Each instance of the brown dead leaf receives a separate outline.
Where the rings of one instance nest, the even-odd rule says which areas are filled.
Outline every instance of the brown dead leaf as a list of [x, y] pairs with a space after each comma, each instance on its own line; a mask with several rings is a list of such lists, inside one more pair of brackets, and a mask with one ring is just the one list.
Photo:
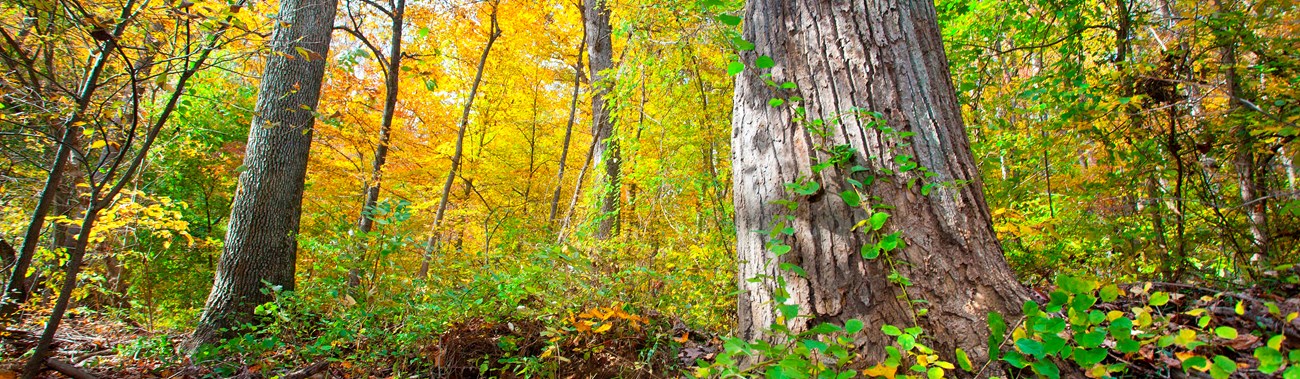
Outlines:
[[1236, 338], [1226, 344], [1229, 346], [1240, 351], [1249, 349], [1254, 346], [1260, 341], [1259, 337], [1249, 334], [1241, 334]]

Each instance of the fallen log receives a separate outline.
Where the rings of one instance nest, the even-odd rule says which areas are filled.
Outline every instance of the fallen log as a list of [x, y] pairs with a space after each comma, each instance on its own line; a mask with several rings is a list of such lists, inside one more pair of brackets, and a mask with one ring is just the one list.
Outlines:
[[98, 379], [94, 375], [82, 370], [71, 364], [63, 362], [51, 357], [52, 358], [46, 358], [45, 364], [51, 368], [73, 379]]

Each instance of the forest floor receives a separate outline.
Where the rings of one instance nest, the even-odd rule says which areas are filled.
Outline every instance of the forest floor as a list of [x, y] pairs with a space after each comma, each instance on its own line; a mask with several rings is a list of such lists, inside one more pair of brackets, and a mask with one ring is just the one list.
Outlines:
[[[388, 360], [351, 361], [345, 350], [333, 357], [303, 357], [292, 348], [263, 352], [234, 361], [208, 361], [201, 365], [167, 350], [178, 344], [184, 335], [151, 334], [140, 328], [101, 316], [72, 315], [60, 330], [55, 343], [56, 351], [41, 378], [210, 378], [214, 377], [295, 379], [425, 377], [462, 378], [492, 377], [611, 378], [651, 378], [688, 377], [698, 363], [711, 361], [723, 348], [723, 336], [688, 328], [678, 319], [650, 310], [611, 306], [594, 308], [560, 318], [487, 320], [476, 318], [449, 325], [441, 334], [424, 339], [424, 343]], [[1223, 291], [1187, 284], [1146, 282], [1119, 286], [1121, 295], [1113, 301], [1098, 303], [1093, 308], [1105, 312], [1139, 313], [1152, 302], [1148, 293], [1166, 290], [1170, 298], [1154, 309], [1169, 321], [1162, 326], [1166, 335], [1176, 335], [1178, 331], [1229, 327], [1236, 332], [1206, 339], [1206, 343], [1185, 351], [1146, 343], [1137, 352], [1119, 353], [1112, 345], [1104, 364], [1125, 363], [1124, 377], [1153, 378], [1181, 377], [1210, 378], [1206, 372], [1181, 368], [1188, 354], [1227, 357], [1238, 363], [1260, 363], [1251, 352], [1267, 343], [1265, 336], [1282, 334], [1288, 351], [1300, 347], [1300, 318], [1280, 321], [1274, 315], [1300, 312], [1300, 285], [1286, 284], [1267, 289], [1256, 287], [1238, 291]], [[38, 325], [30, 323], [2, 331], [0, 379], [14, 378], [38, 336]], [[1232, 378], [1260, 378], [1277, 377], [1246, 369], [1236, 372]], [[1045, 300], [1054, 288], [1038, 288]], [[394, 367], [420, 367], [399, 372]]]

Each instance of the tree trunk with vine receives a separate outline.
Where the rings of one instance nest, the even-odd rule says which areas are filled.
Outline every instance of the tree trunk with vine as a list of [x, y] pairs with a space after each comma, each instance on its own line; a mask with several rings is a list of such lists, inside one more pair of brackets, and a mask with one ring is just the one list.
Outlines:
[[[768, 328], [779, 319], [772, 295], [782, 276], [790, 303], [799, 305], [801, 317], [787, 323], [797, 332], [823, 322], [840, 323], [855, 318], [867, 322], [869, 331], [886, 324], [923, 327], [930, 346], [951, 362], [956, 348], [963, 348], [977, 363], [988, 358], [986, 316], [995, 311], [1014, 321], [1028, 295], [1007, 265], [995, 235], [951, 80], [933, 5], [930, 1], [894, 0], [867, 4], [818, 1], [753, 0], [747, 4], [744, 38], [757, 48], [740, 54], [747, 67], [736, 80], [732, 139], [740, 290], [739, 326], [744, 338], [774, 339]], [[861, 248], [898, 231], [904, 243], [875, 259], [864, 259]], [[877, 332], [856, 342], [866, 357], [881, 358], [893, 339]], [[854, 225], [870, 217], [870, 206], [885, 205], [872, 211], [891, 214], [881, 230], [869, 233]], [[787, 184], [818, 182], [820, 187], [803, 195], [792, 193]], [[814, 172], [814, 165], [833, 160], [836, 151], [843, 163]], [[781, 262], [801, 266], [806, 277], [779, 268]], [[861, 206], [852, 206], [845, 192], [860, 193]], [[790, 251], [778, 257], [771, 246], [788, 244]], [[849, 179], [863, 183], [857, 191]], [[911, 285], [899, 285], [902, 277]]]

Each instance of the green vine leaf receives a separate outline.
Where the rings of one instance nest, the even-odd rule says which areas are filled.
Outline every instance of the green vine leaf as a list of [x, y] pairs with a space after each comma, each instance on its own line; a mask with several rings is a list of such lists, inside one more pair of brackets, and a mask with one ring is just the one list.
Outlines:
[[744, 63], [738, 62], [732, 62], [728, 64], [727, 69], [728, 75], [733, 76], [740, 73], [744, 71], [745, 67]]
[[884, 225], [890, 216], [890, 214], [883, 212], [876, 212], [870, 216], [869, 220], [872, 231], [877, 231], [883, 228]]
[[854, 190], [849, 189], [840, 193], [840, 196], [848, 206], [855, 208], [859, 207], [861, 203], [860, 195]]

